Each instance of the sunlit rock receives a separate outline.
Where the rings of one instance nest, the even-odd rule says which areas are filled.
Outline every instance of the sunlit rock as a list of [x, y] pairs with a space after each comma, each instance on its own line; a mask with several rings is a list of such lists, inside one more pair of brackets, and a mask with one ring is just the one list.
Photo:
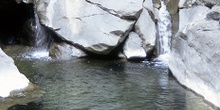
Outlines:
[[24, 75], [20, 73], [16, 66], [15, 67], [13, 59], [8, 56], [0, 49], [0, 62], [1, 60], [0, 65], [0, 85], [1, 83], [0, 90], [0, 97], [8, 97], [12, 91], [19, 91], [24, 90], [27, 86], [28, 88], [29, 82], [29, 81]]
[[[85, 0], [87, 1], [73, 0], [75, 1], [69, 0], [64, 0], [60, 1], [56, 0], [46, 1], [42, 0], [38, 0], [36, 4], [36, 8], [42, 24], [52, 28], [64, 39], [72, 43], [80, 46], [88, 51], [93, 53], [105, 55], [109, 54], [112, 50], [122, 43], [132, 29], [135, 21], [131, 20], [122, 19], [118, 14], [122, 16], [126, 16], [125, 12], [119, 11], [125, 9], [129, 8], [128, 13], [133, 13], [132, 16], [138, 14], [142, 8], [142, 5], [138, 5], [140, 1], [133, 1], [126, 3], [128, 5], [123, 5], [120, 7], [117, 5], [122, 3], [108, 1], [102, 2], [104, 1], [93, 1]], [[115, 3], [110, 5], [104, 2], [108, 2]], [[135, 3], [136, 5], [131, 5]], [[136, 6], [132, 7], [129, 6]]]
[[219, 40], [220, 33], [219, 26], [219, 21], [211, 19], [207, 19], [207, 15], [214, 11], [220, 12], [220, 8], [215, 8], [211, 9], [211, 10], [204, 6], [197, 7], [186, 9], [180, 9], [180, 26], [179, 31], [173, 39], [172, 46], [172, 52], [170, 56], [170, 61], [169, 65], [170, 69], [179, 82], [197, 93], [201, 95], [207, 100], [220, 108], [220, 101], [219, 103], [220, 95], [220, 84], [219, 86], [220, 80], [219, 81], [220, 74], [220, 70], [218, 66], [220, 63], [220, 38]]
[[191, 24], [196, 23], [194, 22], [200, 21], [206, 18], [206, 13], [209, 9], [207, 7], [203, 6], [197, 6], [197, 7], [185, 9], [181, 9], [179, 13], [180, 13], [179, 16], [180, 21], [179, 24], [179, 31], [185, 31], [183, 30], [187, 29], [188, 25]]
[[128, 60], [143, 59], [147, 58], [146, 57], [146, 53], [143, 47], [142, 46], [142, 41], [140, 37], [139, 37], [137, 33], [131, 32], [129, 35], [129, 36], [126, 42], [125, 41], [124, 51], [125, 52], [123, 52]]
[[129, 19], [136, 19], [138, 18], [140, 13], [142, 9], [142, 4], [143, 0], [134, 0], [136, 1], [132, 0], [85, 0], [87, 1], [98, 6], [104, 10], [114, 15], [118, 16], [122, 18]]
[[[152, 0], [145, 0], [143, 3], [143, 8], [147, 10], [152, 18], [156, 20], [157, 19], [159, 19], [158, 14], [158, 10], [156, 7], [155, 8], [153, 3], [156, 1]], [[160, 3], [159, 1], [158, 3]]]
[[135, 25], [135, 31], [140, 37], [143, 41], [142, 42], [142, 46], [145, 50], [147, 54], [148, 53], [151, 52], [155, 45], [156, 39], [156, 32], [157, 34], [155, 22], [153, 21], [149, 13], [146, 9], [143, 9], [143, 10], [140, 17], [139, 18], [136, 24]]

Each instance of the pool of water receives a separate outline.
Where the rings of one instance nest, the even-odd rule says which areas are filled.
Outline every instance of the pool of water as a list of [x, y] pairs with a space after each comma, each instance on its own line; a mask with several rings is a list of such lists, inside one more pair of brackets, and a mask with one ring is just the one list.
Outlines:
[[182, 87], [169, 73], [167, 67], [154, 62], [146, 62], [134, 63], [123, 60], [99, 60], [82, 58], [84, 59], [74, 59], [66, 61], [47, 60], [31, 59], [24, 58], [22, 54], [26, 51], [25, 49], [7, 48], [4, 51], [14, 58], [16, 64], [20, 71], [26, 75], [30, 80], [32, 82], [39, 86], [45, 92], [40, 102], [36, 103], [31, 103], [24, 105], [19, 105], [9, 108], [9, 110], [214, 110], [211, 106], [205, 103], [203, 99], [192, 92]]

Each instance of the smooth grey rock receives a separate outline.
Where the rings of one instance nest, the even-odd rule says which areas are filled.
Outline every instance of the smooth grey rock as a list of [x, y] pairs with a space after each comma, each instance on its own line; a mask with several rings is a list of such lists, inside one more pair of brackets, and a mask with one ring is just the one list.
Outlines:
[[[100, 7], [100, 5], [94, 4], [84, 0], [80, 1], [64, 0], [61, 1], [57, 0], [46, 1], [42, 0], [38, 0], [36, 4], [36, 8], [42, 24], [52, 28], [53, 30], [60, 29], [56, 31], [64, 39], [80, 46], [88, 51], [95, 53], [104, 55], [108, 54], [123, 41], [129, 33], [129, 32], [133, 27], [135, 21], [130, 21], [122, 19], [112, 14]], [[126, 9], [128, 6], [122, 5], [121, 9]], [[115, 3], [110, 5], [116, 5], [117, 7], [118, 2], [113, 2]], [[137, 13], [141, 8], [135, 8]]]
[[59, 43], [61, 44], [54, 43], [50, 49], [49, 54], [50, 56], [60, 60], [68, 60], [72, 58], [73, 57], [78, 57], [76, 58], [83, 57], [87, 56], [86, 53], [76, 48], [75, 47], [65, 43]]
[[179, 31], [184, 31], [184, 29], [186, 29], [188, 25], [189, 24], [193, 23], [197, 21], [202, 20], [206, 18], [206, 14], [208, 14], [205, 12], [209, 11], [209, 8], [208, 8], [204, 6], [198, 6], [196, 7], [184, 9], [181, 9], [179, 12], [179, 22], [180, 20], [179, 25]]
[[96, 5], [106, 11], [114, 15], [127, 19], [137, 19], [139, 16], [141, 9], [142, 11], [142, 6], [143, 0], [134, 0], [136, 1], [132, 0], [86, 0], [86, 1]]
[[[179, 82], [197, 93], [201, 95], [208, 101], [219, 107], [220, 107], [220, 101], [219, 103], [220, 95], [220, 84], [219, 86], [220, 81], [219, 76], [220, 78], [220, 70], [218, 66], [220, 63], [220, 41], [219, 37], [220, 35], [220, 31], [219, 22], [214, 20], [206, 20], [206, 16], [209, 12], [216, 11], [220, 10], [209, 10], [205, 7], [195, 7], [188, 9], [180, 10], [180, 21], [181, 27], [179, 31], [173, 39], [172, 46], [172, 51], [170, 56], [170, 60], [169, 67], [173, 74]], [[190, 18], [186, 17], [190, 16]]]
[[152, 12], [154, 12], [155, 8], [154, 10], [153, 1], [151, 0], [145, 0], [143, 3], [143, 7], [148, 10]]
[[154, 47], [156, 42], [156, 32], [157, 34], [155, 22], [153, 21], [149, 13], [146, 9], [143, 9], [143, 10], [140, 17], [139, 18], [136, 24], [135, 25], [135, 32], [139, 35], [142, 40], [142, 44], [143, 42], [142, 47], [144, 48], [147, 53], [151, 51]]
[[179, 0], [179, 5], [178, 3], [179, 8], [183, 8], [186, 3], [187, 0]]
[[3, 52], [1, 48], [0, 49], [0, 85], [1, 83], [0, 90], [0, 97], [8, 97], [12, 91], [18, 91], [23, 90], [27, 87], [28, 87], [29, 84], [29, 80], [22, 74], [21, 74], [17, 68], [14, 64], [14, 63], [13, 59], [8, 56]]
[[[153, 5], [154, 1], [150, 0], [145, 0], [143, 4], [143, 8], [145, 8], [149, 13], [151, 17], [154, 21], [158, 19], [159, 19], [159, 13], [158, 10], [159, 12], [158, 8], [154, 7], [154, 3]], [[159, 3], [160, 3], [160, 2], [159, 1]], [[160, 5], [160, 7], [161, 7], [161, 6]]]
[[132, 31], [129, 35], [129, 36], [125, 43], [123, 51], [124, 49], [124, 52], [123, 52], [127, 59], [129, 60], [144, 59], [146, 58], [146, 53], [143, 47], [142, 46], [142, 41], [138, 35], [137, 33], [133, 32]]

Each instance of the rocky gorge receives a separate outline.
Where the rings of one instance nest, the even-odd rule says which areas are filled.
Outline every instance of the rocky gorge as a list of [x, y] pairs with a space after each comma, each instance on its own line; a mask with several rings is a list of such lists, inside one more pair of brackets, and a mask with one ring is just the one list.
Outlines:
[[[19, 44], [33, 46], [37, 48], [36, 50], [46, 50], [52, 58], [60, 60], [70, 60], [73, 58], [90, 57], [110, 59], [120, 57], [129, 60], [142, 60], [155, 58], [163, 54], [168, 54], [169, 61], [168, 66], [173, 75], [181, 84], [194, 91], [216, 106], [220, 107], [218, 100], [220, 97], [219, 75], [220, 71], [217, 66], [220, 64], [220, 46], [218, 37], [220, 36], [220, 8], [218, 0], [168, 0], [164, 1], [156, 0], [112, 0], [108, 1], [98, 0], [46, 0], [3, 0], [0, 3], [2, 13], [8, 13], [8, 9], [3, 6], [10, 6], [22, 7], [18, 13], [24, 12], [22, 16], [17, 22], [23, 22], [20, 24], [6, 26], [9, 21], [7, 17], [0, 19], [2, 25], [0, 33], [0, 44], [3, 50], [5, 45], [12, 44]], [[0, 82], [4, 83], [13, 82], [15, 87], [9, 90], [7, 85], [1, 86], [0, 90], [7, 90], [6, 92], [0, 91], [0, 96], [3, 97], [9, 96], [10, 92], [14, 90], [23, 90], [28, 87], [29, 81], [17, 69], [13, 64], [13, 60], [7, 56], [1, 50], [0, 55], [1, 60], [0, 67]], [[160, 17], [165, 13], [171, 14], [163, 16], [168, 19], [165, 19]], [[167, 37], [167, 41], [160, 40], [165, 36]], [[172, 20], [172, 23], [163, 23], [168, 20]], [[159, 30], [164, 27], [165, 32]], [[22, 86], [16, 85], [22, 82]], [[22, 79], [19, 81], [15, 76]], [[165, 50], [162, 46], [167, 46]], [[8, 32], [4, 30], [13, 30]], [[6, 81], [5, 77], [9, 78]], [[16, 83], [13, 78], [16, 78]], [[10, 17], [12, 15], [5, 15]], [[11, 70], [9, 73], [7, 69]], [[172, 33], [169, 33], [172, 29]], [[13, 70], [7, 67], [13, 68]], [[164, 12], [161, 11], [163, 8]]]

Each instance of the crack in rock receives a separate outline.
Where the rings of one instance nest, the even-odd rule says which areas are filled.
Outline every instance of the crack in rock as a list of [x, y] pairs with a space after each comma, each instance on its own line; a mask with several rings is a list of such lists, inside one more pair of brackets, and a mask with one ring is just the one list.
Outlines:
[[87, 3], [98, 6], [98, 7], [107, 12], [110, 14], [111, 14], [117, 17], [121, 18], [121, 17], [118, 13], [118, 12], [112, 9], [109, 9], [105, 7], [98, 3], [95, 3], [91, 2], [93, 1], [85, 0]]
[[79, 17], [75, 17], [72, 19], [77, 19], [81, 21], [82, 21], [82, 19], [96, 16], [102, 16], [108, 14], [106, 13], [104, 14], [93, 14], [85, 16]]
[[[122, 19], [129, 20], [137, 20], [132, 18], [133, 17], [126, 16], [119, 14], [121, 12], [115, 11], [117, 10], [107, 8], [102, 5], [103, 4], [95, 3], [89, 0], [85, 0], [86, 2], [90, 4], [95, 5], [105, 11], [112, 15], [113, 15]], [[137, 18], [139, 18], [138, 16]], [[140, 13], [139, 12], [139, 14], [140, 14]]]

